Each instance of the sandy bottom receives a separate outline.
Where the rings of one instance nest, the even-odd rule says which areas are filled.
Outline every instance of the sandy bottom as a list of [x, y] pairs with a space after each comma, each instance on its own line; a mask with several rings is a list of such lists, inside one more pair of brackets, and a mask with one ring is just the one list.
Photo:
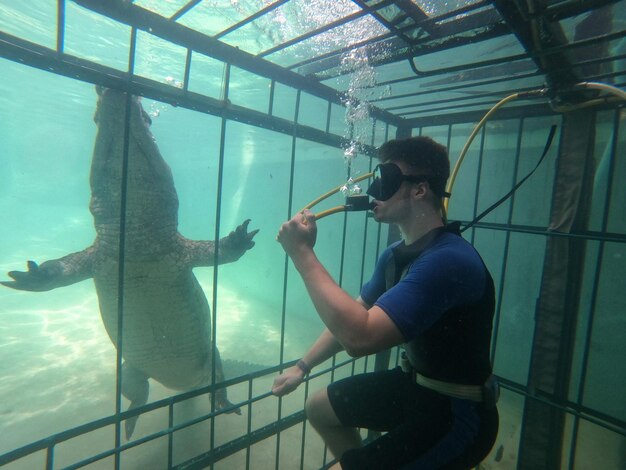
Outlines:
[[[115, 413], [115, 350], [104, 330], [98, 311], [98, 303], [91, 282], [83, 283], [42, 294], [25, 293], [6, 290], [0, 291], [0, 373], [0, 455], [38, 440]], [[264, 307], [240, 299], [233, 290], [219, 289], [219, 311], [229, 313], [218, 317], [218, 345], [225, 364], [247, 362], [256, 367], [270, 366], [279, 362], [281, 335], [280, 315], [276, 308]], [[236, 469], [248, 467], [255, 470], [275, 469], [278, 457], [278, 469], [300, 469], [301, 455], [305, 454], [303, 469], [319, 469], [325, 462], [323, 443], [311, 427], [299, 424], [276, 436], [271, 437], [217, 463], [215, 469]], [[270, 395], [242, 408], [242, 415], [224, 415], [216, 417], [212, 446], [219, 446], [276, 421], [279, 416], [287, 416], [302, 409], [305, 401], [305, 386], [280, 401]], [[522, 398], [504, 390], [499, 406], [501, 420], [499, 436], [491, 454], [478, 468], [483, 470], [516, 468], [523, 403]], [[53, 468], [62, 468], [114, 447], [115, 427], [108, 426], [56, 445]], [[626, 447], [623, 443], [613, 442], [601, 456], [598, 451], [612, 437], [588, 426], [582, 428], [575, 468], [594, 468], [599, 461], [607, 462], [603, 468], [618, 470], [623, 459], [615, 452]], [[174, 433], [172, 440], [172, 464], [180, 464], [211, 449], [211, 421], [204, 421]], [[168, 467], [169, 437], [165, 436], [124, 451], [121, 456], [121, 469], [164, 469]], [[284, 360], [298, 358], [322, 329], [318, 319], [290, 319], [289, 334], [284, 335]], [[210, 412], [210, 399], [206, 396], [200, 396], [174, 406], [174, 424], [184, 423]], [[163, 408], [141, 416], [132, 439], [139, 439], [168, 428], [168, 410]], [[2, 467], [13, 470], [45, 468], [45, 452], [39, 452]], [[268, 375], [252, 381], [251, 397], [263, 396], [270, 390], [274, 375]], [[228, 388], [231, 402], [243, 402], [250, 396], [247, 382]], [[176, 393], [151, 380], [150, 401], [160, 400]], [[115, 461], [110, 457], [88, 465], [89, 469], [112, 469]], [[309, 392], [325, 387], [331, 378], [327, 376], [310, 381]], [[357, 372], [365, 371], [365, 359], [357, 361]], [[338, 371], [336, 378], [350, 374], [348, 367]], [[125, 409], [129, 404], [124, 399], [121, 406]]]
[[[0, 455], [43, 438], [115, 413], [116, 351], [103, 328], [92, 283], [87, 282], [40, 294], [1, 290], [0, 354], [2, 358], [0, 390]], [[280, 309], [262, 309], [238, 298], [234, 292], [220, 288], [219, 311], [229, 313], [218, 318], [218, 343], [225, 366], [235, 363], [240, 368], [250, 362], [253, 369], [278, 363], [280, 351]], [[255, 430], [277, 420], [279, 399], [270, 396], [254, 403], [251, 410], [244, 406], [241, 416], [231, 415], [220, 416], [215, 420], [214, 443], [215, 447], [247, 434], [250, 412], [250, 429]], [[109, 426], [59, 444], [55, 449], [55, 469], [66, 466], [114, 447], [115, 428]], [[175, 433], [173, 437], [173, 464], [180, 463], [209, 450], [211, 443], [211, 421], [205, 421]], [[168, 437], [162, 437], [122, 453], [122, 468], [168, 468]], [[252, 447], [249, 456], [243, 451], [219, 463], [216, 468], [245, 468], [247, 458], [251, 459], [250, 469], [275, 468], [277, 438], [273, 437]], [[322, 329], [317, 319], [300, 321], [298, 338], [290, 337], [284, 344], [284, 357], [288, 360], [298, 357]], [[282, 434], [280, 440], [281, 468], [299, 468], [302, 424]], [[174, 423], [183, 423], [210, 412], [210, 399], [206, 395], [175, 405]], [[168, 427], [168, 410], [163, 408], [141, 416], [132, 439], [139, 439]], [[3, 467], [10, 469], [44, 468], [45, 453], [39, 452]], [[304, 386], [283, 401], [282, 417], [302, 409], [304, 401]], [[252, 396], [262, 396], [270, 390], [274, 375], [267, 375], [252, 382]], [[160, 400], [178, 393], [150, 380], [150, 401]], [[229, 388], [229, 399], [233, 402], [248, 400], [248, 383]], [[86, 467], [108, 469], [113, 467], [112, 457]], [[308, 430], [306, 454], [311, 453], [315, 435]], [[321, 442], [317, 438], [316, 453], [321, 454]], [[124, 399], [121, 405], [125, 410], [129, 403]], [[308, 468], [318, 468], [321, 462]]]

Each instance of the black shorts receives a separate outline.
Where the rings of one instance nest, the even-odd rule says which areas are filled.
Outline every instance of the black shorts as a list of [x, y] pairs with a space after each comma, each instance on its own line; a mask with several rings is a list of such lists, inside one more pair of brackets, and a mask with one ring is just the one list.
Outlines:
[[399, 367], [394, 370], [357, 375], [332, 383], [328, 388], [329, 401], [343, 426], [364, 428], [384, 432], [382, 436], [361, 448], [346, 451], [340, 461], [343, 469], [439, 469], [463, 469], [472, 468], [485, 458], [494, 444], [498, 429], [498, 414], [496, 408], [486, 409], [481, 403], [451, 398], [417, 385]]

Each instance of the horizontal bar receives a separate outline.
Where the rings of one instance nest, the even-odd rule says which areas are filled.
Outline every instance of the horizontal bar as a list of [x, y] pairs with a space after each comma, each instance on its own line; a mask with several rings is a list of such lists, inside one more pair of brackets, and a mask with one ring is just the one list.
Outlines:
[[586, 421], [590, 422], [620, 435], [626, 436], [626, 422], [605, 414], [574, 403], [570, 401], [565, 401], [561, 403], [555, 402], [552, 398], [545, 394], [538, 392], [532, 392], [525, 386], [521, 384], [498, 376], [499, 385], [503, 388], [532, 400], [538, 401], [551, 407], [557, 409]]
[[261, 17], [265, 15], [278, 8], [291, 0], [277, 0], [272, 3], [259, 10], [253, 14], [213, 36], [216, 40], [234, 31], [239, 29]]
[[[174, 106], [189, 109], [289, 135], [295, 135], [300, 138], [338, 148], [344, 148], [351, 143], [344, 137], [301, 124], [295, 124], [291, 121], [210, 97], [185, 90], [149, 79], [129, 74], [119, 70], [65, 54], [58, 54], [53, 50], [25, 40], [0, 32], [0, 57], [74, 79], [128, 92], [135, 95], [142, 96], [164, 102]], [[376, 155], [375, 147], [362, 144], [361, 151], [367, 155]]]
[[530, 16], [531, 18], [542, 17], [552, 22], [558, 21], [582, 14], [588, 11], [595, 10], [605, 7], [605, 6], [617, 3], [622, 0], [586, 0], [582, 2], [579, 0], [575, 0], [567, 3], [563, 3], [551, 6], [539, 11], [534, 15]]
[[179, 470], [201, 470], [214, 463], [238, 452], [250, 446], [259, 442], [302, 422], [306, 419], [304, 409], [252, 432], [248, 434], [235, 439], [225, 444], [178, 465], [172, 468]]
[[[148, 33], [202, 54], [233, 65], [258, 75], [263, 76], [343, 106], [343, 94], [332, 88], [322, 84], [317, 81], [286, 69], [269, 61], [259, 58], [235, 47], [228, 45], [185, 26], [171, 21], [157, 14], [122, 0], [109, 0], [105, 2], [98, 0], [74, 0], [74, 2], [90, 10], [127, 25], [135, 27]], [[372, 106], [370, 115], [379, 120], [398, 126], [402, 124], [402, 119]]]
[[[439, 115], [419, 117], [408, 120], [408, 124], [413, 128], [436, 126], [454, 124], [476, 123], [482, 119], [487, 111], [487, 109], [482, 110], [453, 112], [449, 113], [443, 113]], [[547, 103], [526, 105], [504, 108], [499, 109], [497, 113], [489, 119], [492, 121], [530, 117], [553, 116], [556, 114]]]
[[[474, 124], [480, 121], [485, 115], [488, 109], [489, 108], [473, 111], [464, 111], [445, 113], [435, 116], [427, 116], [419, 117], [407, 120], [409, 125], [413, 128], [421, 127], [440, 126], [451, 124]], [[525, 117], [530, 117], [553, 116], [557, 115], [547, 103], [535, 104], [509, 107], [499, 109], [497, 113], [491, 120], [495, 121], [507, 119], [517, 119]], [[492, 104], [496, 104], [495, 100]]]
[[[440, 125], [456, 124], [480, 121], [489, 108], [467, 112], [460, 112], [452, 114], [444, 114], [411, 118], [406, 118], [411, 128]], [[489, 119], [493, 121], [508, 119], [527, 117], [534, 117], [556, 115], [561, 114], [554, 111], [547, 102], [542, 104], [515, 106], [498, 110], [497, 114]], [[594, 110], [599, 111], [613, 109], [620, 107], [619, 103], [606, 103], [595, 105]], [[440, 111], [446, 109], [454, 109], [462, 107], [478, 106], [483, 105], [491, 105], [497, 103], [494, 101], [490, 103], [479, 103], [456, 106], [451, 106], [437, 109]], [[626, 75], [626, 71], [602, 75], [603, 78], [614, 77]], [[416, 114], [416, 112], [412, 112], [407, 114]], [[589, 81], [595, 81], [590, 78]]]
[[[459, 102], [482, 99], [482, 98], [499, 97], [504, 97], [512, 94], [511, 90], [498, 90], [500, 91], [484, 92], [479, 92], [475, 94], [469, 94], [462, 96], [456, 96], [452, 98], [448, 98], [407, 104], [387, 107], [388, 110], [395, 110], [406, 109], [406, 114], [410, 114], [409, 109], [442, 104]], [[532, 91], [537, 89], [537, 86], [516, 88], [514, 93], [520, 93]], [[417, 113], [421, 111], [413, 111]], [[466, 106], [471, 106], [471, 103]], [[480, 105], [477, 103], [473, 105]]]
[[[626, 243], [626, 234], [607, 232], [588, 231], [572, 232], [568, 233], [549, 230], [545, 227], [530, 226], [522, 225], [511, 225], [492, 223], [480, 222], [473, 225], [473, 228], [478, 228], [482, 229], [504, 231], [514, 233], [522, 233], [540, 235], [549, 237], [572, 238], [613, 243]], [[470, 222], [468, 221], [460, 221], [462, 226]]]
[[186, 5], [182, 7], [172, 15], [169, 19], [173, 21], [177, 21], [179, 19], [184, 15], [190, 11], [203, 1], [204, 0], [190, 0]]
[[[595, 44], [599, 42], [610, 41], [616, 40], [626, 36], [626, 30], [622, 30], [613, 33], [581, 40], [566, 44], [545, 49], [539, 52], [518, 54], [500, 58], [436, 69], [437, 70], [422, 71], [417, 75], [379, 83], [378, 86], [380, 86], [423, 78], [429, 76], [434, 76], [457, 72], [462, 72], [503, 64], [509, 65], [512, 62], [518, 62], [524, 60], [534, 59], [541, 56], [546, 57], [565, 51]], [[422, 51], [418, 54], [412, 50], [408, 53], [395, 56], [392, 61], [398, 61], [438, 51], [443, 47], [439, 45], [432, 50]], [[373, 62], [376, 65], [381, 65], [392, 60]], [[482, 37], [480, 38], [472, 38], [478, 40], [484, 40], [489, 38]], [[536, 68], [534, 64], [527, 69]], [[576, 64], [572, 64], [571, 67], [576, 67]], [[445, 48], [451, 48], [455, 46], [453, 45]], [[457, 47], [464, 44], [456, 44]], [[325, 79], [331, 77], [322, 77]]]
[[[416, 57], [422, 56], [497, 38], [509, 33], [509, 29], [504, 25], [499, 23], [484, 31], [477, 32], [474, 36], [468, 37], [462, 35], [441, 39], [434, 40], [429, 38], [420, 40], [424, 43], [400, 48], [394, 45], [394, 39], [379, 42], [380, 38], [376, 38], [349, 46], [329, 54], [323, 61], [329, 61], [327, 65], [322, 64], [323, 71], [315, 72], [315, 77], [321, 80], [327, 80], [350, 74], [351, 70], [341, 70], [339, 53], [371, 45], [383, 51], [397, 49], [392, 52], [387, 52], [369, 58], [369, 64], [374, 67], [398, 62]], [[300, 63], [289, 65], [290, 69], [298, 68], [300, 72], [308, 75], [312, 66], [304, 67]], [[469, 69], [480, 66], [475, 64], [465, 64], [453, 68]], [[440, 74], [441, 70], [425, 71], [423, 76]], [[527, 54], [521, 54], [516, 60], [529, 58]], [[325, 72], [334, 68], [334, 72]], [[503, 58], [500, 62], [506, 62]]]
[[[71, 470], [76, 468], [80, 468], [103, 459], [154, 440], [159, 438], [164, 437], [207, 420], [229, 411], [225, 409], [212, 412], [195, 418], [174, 426], [169, 427], [124, 444], [107, 450], [76, 463], [69, 467], [65, 467], [64, 470]], [[257, 396], [249, 400], [239, 403], [238, 406], [244, 406], [261, 400], [267, 398], [272, 395], [270, 391], [260, 396]], [[170, 410], [173, 406], [173, 402], [169, 404]]]
[[313, 30], [276, 45], [257, 54], [257, 57], [265, 57], [292, 46], [318, 35], [329, 31], [344, 24], [359, 19], [368, 13], [364, 11], [360, 10], [345, 17], [337, 19], [336, 20], [321, 27]]
[[[504, 77], [492, 78], [479, 81], [472, 81], [460, 84], [435, 87], [431, 89], [409, 93], [400, 94], [393, 96], [386, 96], [371, 99], [371, 102], [379, 102], [399, 99], [402, 98], [409, 98], [450, 91], [464, 91], [465, 89], [483, 86], [487, 85], [531, 78], [543, 75], [540, 71], [536, 70], [515, 75], [509, 69], [509, 75]], [[626, 59], [626, 54], [621, 54], [613, 56], [587, 60], [571, 64], [571, 68], [583, 67], [587, 66], [608, 63]], [[585, 81], [596, 81], [603, 79], [620, 75], [626, 74], [626, 71], [620, 71], [585, 77]], [[420, 80], [421, 78], [413, 75], [408, 77], [378, 83], [377, 86], [381, 87], [389, 84], [402, 83], [410, 81]], [[450, 77], [453, 78], [458, 75]]]
[[[235, 439], [223, 445], [178, 465], [173, 468], [189, 470], [201, 469], [223, 459], [304, 421], [306, 416], [302, 410], [263, 427], [248, 434]], [[568, 401], [557, 403], [540, 393], [531, 393], [524, 385], [499, 377], [498, 379], [502, 387], [531, 399], [542, 402], [550, 406], [619, 434], [626, 435], [626, 425], [623, 421], [575, 403]], [[200, 418], [171, 429], [162, 431], [124, 445], [119, 447], [120, 452], [173, 432], [201, 421]], [[81, 467], [112, 455], [116, 450], [112, 449], [67, 468], [68, 470]], [[336, 368], [354, 361], [346, 361]], [[269, 395], [265, 394], [263, 398]]]
[[[4, 465], [37, 452], [71, 439], [116, 423], [123, 420], [162, 408], [169, 407], [192, 398], [211, 393], [216, 390], [246, 382], [281, 371], [294, 365], [298, 360], [295, 360], [280, 364], [215, 384], [206, 386], [146, 404], [136, 408], [122, 412], [118, 416], [113, 415], [72, 428], [34, 442], [4, 454], [0, 456], [0, 466]], [[150, 440], [158, 438], [188, 426], [224, 413], [228, 410], [219, 410], [203, 416], [191, 422], [185, 422], [170, 429], [166, 429], [125, 444], [117, 448], [111, 449], [92, 458], [98, 460], [112, 455], [116, 452], [125, 450]], [[321, 376], [355, 361], [351, 358], [309, 375], [308, 380]], [[243, 406], [267, 397], [269, 393], [238, 403]]]
[[[312, 74], [338, 66], [341, 60], [339, 56], [349, 50], [374, 45], [380, 49], [393, 51], [396, 47], [387, 47], [390, 41], [397, 39], [396, 44], [402, 41], [390, 32], [375, 38], [372, 38], [332, 51], [310, 58], [289, 66], [290, 69], [299, 68], [304, 75]], [[487, 2], [478, 2], [441, 15], [436, 17], [430, 17], [422, 21], [401, 27], [399, 31], [404, 32], [420, 28], [428, 29], [431, 24], [471, 11], [476, 8], [482, 7]], [[434, 39], [429, 37], [425, 39], [422, 38], [411, 41], [413, 45], [419, 45]], [[329, 59], [328, 65], [318, 65]], [[383, 41], [388, 41], [384, 45]]]
[[[501, 100], [495, 99], [490, 100], [472, 103], [466, 103], [462, 104], [456, 103], [445, 106], [438, 107], [426, 109], [421, 111], [414, 111], [399, 113], [404, 116], [412, 116], [421, 114], [423, 115], [430, 116], [431, 113], [435, 113], [439, 112], [444, 111], [456, 110], [460, 108], [465, 108], [480, 107], [480, 111], [484, 113], [488, 111], [493, 106]], [[509, 109], [519, 108], [521, 106], [519, 104], [515, 105], [511, 104]], [[554, 114], [554, 111], [551, 112]]]

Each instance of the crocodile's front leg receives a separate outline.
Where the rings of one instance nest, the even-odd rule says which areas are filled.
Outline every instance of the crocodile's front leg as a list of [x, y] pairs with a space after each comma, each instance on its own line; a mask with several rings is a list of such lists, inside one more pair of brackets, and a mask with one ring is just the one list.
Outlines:
[[73, 253], [58, 259], [46, 261], [40, 265], [33, 261], [27, 261], [28, 271], [10, 271], [8, 274], [14, 281], [2, 281], [0, 284], [13, 289], [37, 292], [46, 291], [76, 283], [89, 278], [93, 277], [93, 262], [95, 249], [93, 244], [92, 246], [80, 252]]
[[[255, 243], [253, 240], [254, 236], [258, 233], [258, 229], [251, 232], [247, 231], [250, 220], [249, 218], [228, 235], [219, 240], [218, 264], [230, 263], [238, 260], [245, 252], [253, 247]], [[189, 265], [193, 267], [208, 266], [213, 266], [215, 263], [215, 243], [212, 241], [200, 241], [190, 240], [183, 238], [183, 242], [188, 258]]]

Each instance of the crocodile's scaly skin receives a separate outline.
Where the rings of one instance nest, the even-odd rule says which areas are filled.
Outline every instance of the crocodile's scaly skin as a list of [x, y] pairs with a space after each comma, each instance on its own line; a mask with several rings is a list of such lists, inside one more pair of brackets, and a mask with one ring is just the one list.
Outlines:
[[[1, 283], [20, 290], [43, 291], [71, 284], [92, 277], [95, 283], [103, 322], [112, 342], [117, 345], [120, 286], [120, 220], [124, 220], [122, 304], [123, 320], [122, 352], [126, 369], [122, 384], [124, 395], [131, 399], [131, 407], [142, 405], [147, 398], [147, 378], [151, 377], [169, 388], [183, 390], [210, 383], [213, 360], [216, 365], [215, 376], [217, 381], [224, 380], [220, 357], [212, 358], [210, 309], [206, 298], [192, 271], [193, 267], [214, 265], [215, 243], [211, 241], [195, 241], [184, 238], [177, 230], [178, 200], [170, 168], [161, 155], [149, 129], [150, 121], [138, 98], [115, 90], [98, 88], [99, 99], [94, 119], [98, 127], [90, 178], [92, 195], [90, 205], [97, 235], [93, 245], [83, 251], [37, 265], [29, 261], [29, 271], [8, 273], [15, 280]], [[218, 260], [220, 264], [235, 261], [254, 245], [252, 239], [257, 231], [247, 232], [247, 220], [233, 232], [219, 241]], [[121, 217], [123, 183], [124, 149], [127, 145], [127, 182], [124, 202], [125, 216]], [[226, 392], [222, 390], [216, 397], [219, 406], [227, 406]], [[127, 128], [126, 109], [130, 111]]]

